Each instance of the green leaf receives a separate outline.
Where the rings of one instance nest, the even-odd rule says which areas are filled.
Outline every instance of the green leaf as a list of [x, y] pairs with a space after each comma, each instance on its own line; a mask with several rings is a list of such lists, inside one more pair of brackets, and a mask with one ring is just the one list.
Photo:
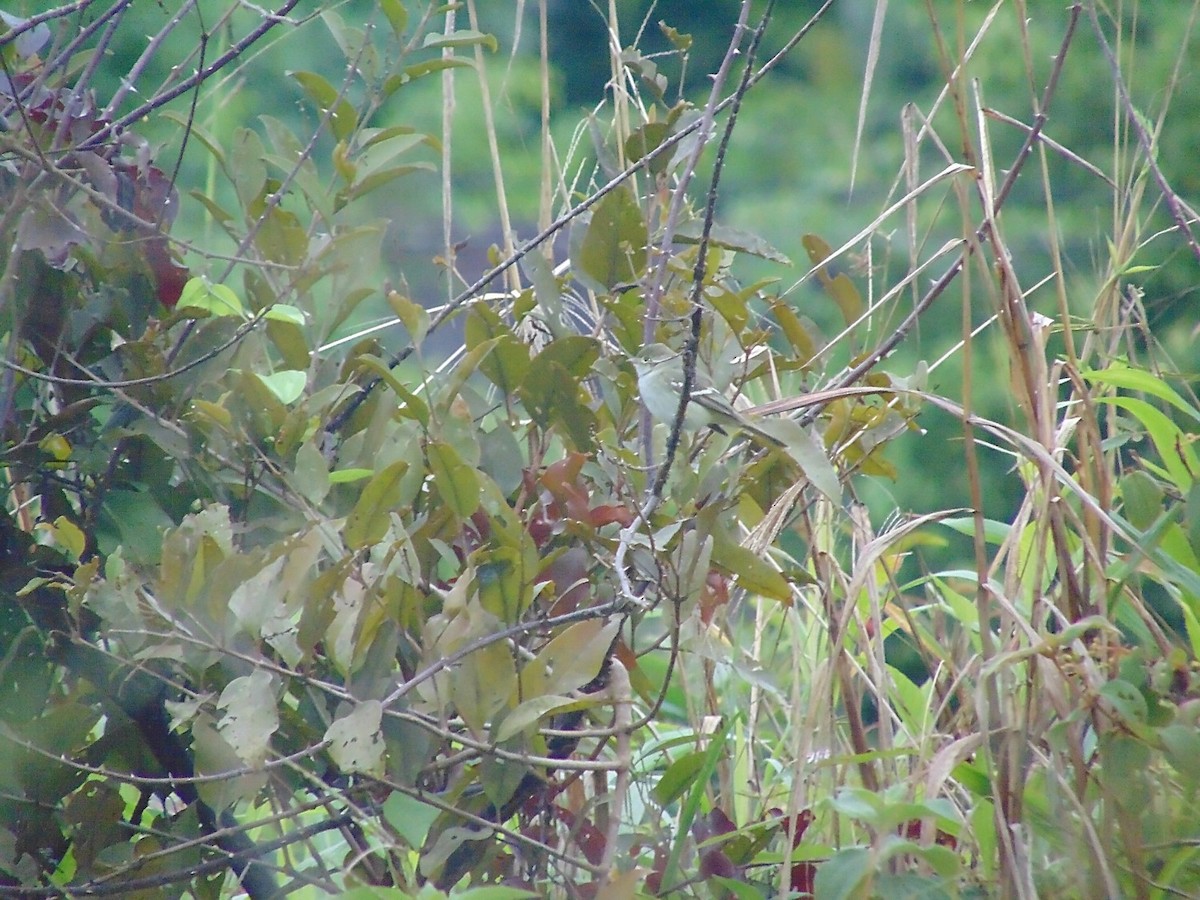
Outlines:
[[492, 35], [479, 32], [475, 30], [463, 29], [449, 34], [431, 33], [426, 36], [422, 46], [428, 48], [464, 47], [468, 46], [481, 45], [495, 53], [498, 49], [498, 40]]
[[502, 642], [495, 642], [471, 653], [453, 670], [450, 680], [450, 693], [452, 702], [465, 723], [478, 736], [483, 736], [490, 721], [505, 705], [517, 680], [511, 652]]
[[424, 842], [433, 823], [441, 813], [437, 808], [399, 791], [394, 791], [384, 802], [382, 809], [384, 818], [411, 849], [419, 849]]
[[397, 376], [395, 371], [382, 360], [377, 357], [364, 355], [358, 358], [359, 365], [379, 375], [388, 385], [394, 393], [404, 401], [402, 409], [407, 416], [416, 421], [424, 428], [428, 427], [430, 420], [429, 408], [425, 401], [409, 390]]
[[408, 331], [414, 345], [420, 345], [424, 340], [429, 328], [430, 318], [425, 308], [408, 297], [395, 291], [390, 291], [387, 296], [388, 303], [392, 310], [404, 325]]
[[1115, 361], [1103, 370], [1085, 370], [1080, 373], [1085, 380], [1147, 394], [1165, 401], [1186, 414], [1195, 421], [1200, 422], [1200, 411], [1188, 403], [1167, 383], [1147, 370], [1131, 367], [1119, 361]]
[[883, 814], [882, 801], [877, 795], [864, 789], [852, 788], [844, 788], [837, 791], [833, 797], [828, 799], [828, 803], [839, 813], [869, 825], [878, 825]]
[[815, 437], [811, 431], [786, 418], [778, 418], [771, 420], [758, 420], [755, 424], [784, 441], [786, 453], [796, 462], [810, 483], [836, 504], [840, 502], [842, 492], [837, 472], [823, 443]]
[[464, 330], [467, 347], [472, 349], [485, 341], [490, 341], [491, 351], [480, 361], [479, 370], [507, 396], [515, 394], [518, 388], [525, 378], [531, 366], [529, 348], [525, 343], [517, 339], [496, 313], [484, 303], [480, 302], [473, 305], [468, 315]]
[[505, 546], [480, 551], [472, 557], [475, 564], [475, 585], [482, 607], [504, 623], [514, 623], [533, 601], [532, 573], [525, 570], [521, 553], [517, 548]]
[[394, 35], [398, 38], [402, 37], [407, 26], [408, 18], [408, 13], [404, 5], [398, 0], [379, 0], [379, 5], [393, 30]]
[[514, 737], [526, 729], [534, 725], [544, 716], [552, 712], [576, 705], [577, 701], [570, 697], [549, 694], [533, 698], [519, 704], [501, 720], [495, 734], [495, 741], [502, 743]]
[[600, 619], [591, 619], [571, 625], [550, 640], [521, 671], [519, 681], [520, 699], [525, 700], [551, 693], [562, 695], [581, 688], [596, 677], [605, 661], [620, 624], [618, 619], [606, 622]]
[[856, 847], [840, 850], [818, 867], [814, 883], [814, 895], [825, 900], [852, 900], [866, 895], [865, 888], [872, 874], [870, 866], [870, 853], [869, 849]]
[[1138, 725], [1145, 724], [1147, 720], [1148, 710], [1145, 697], [1137, 687], [1122, 680], [1112, 680], [1102, 685], [1099, 692], [1101, 697], [1107, 700], [1120, 718], [1130, 725]]
[[289, 73], [290, 77], [297, 82], [305, 93], [323, 113], [334, 109], [330, 119], [330, 127], [336, 139], [343, 140], [350, 136], [357, 122], [357, 115], [353, 106], [344, 97], [338, 98], [338, 91], [322, 76], [312, 71], [294, 71]]
[[[534, 366], [546, 366], [557, 363], [573, 376], [580, 378], [590, 376], [594, 365], [600, 354], [600, 345], [594, 338], [574, 335], [552, 341], [534, 358]], [[546, 374], [533, 369], [530, 374], [531, 379]]]
[[267, 170], [263, 160], [265, 150], [259, 137], [254, 131], [246, 128], [237, 128], [234, 132], [229, 158], [229, 171], [239, 200], [244, 208], [249, 207], [252, 202], [262, 194], [267, 176]]
[[663, 806], [672, 804], [692, 787], [705, 767], [705, 751], [692, 751], [671, 763], [651, 792], [656, 802]]
[[374, 473], [374, 470], [365, 468], [349, 468], [330, 472], [329, 477], [330, 484], [340, 484], [349, 483], [371, 477]]
[[293, 477], [296, 488], [306, 499], [315, 504], [320, 503], [330, 491], [331, 479], [325, 457], [312, 441], [307, 441], [297, 450]]
[[65, 516], [59, 516], [51, 523], [38, 523], [35, 527], [39, 530], [50, 534], [55, 544], [63, 549], [71, 560], [78, 561], [86, 548], [86, 539], [82, 530], [73, 522]]
[[726, 889], [737, 900], [766, 900], [766, 895], [753, 885], [724, 876], [713, 876], [712, 882]]
[[[990, 519], [983, 519], [984, 538], [987, 543], [998, 546], [1006, 541], [1011, 530], [1011, 525], [1001, 521]], [[976, 519], [972, 517], [947, 517], [936, 521], [935, 524], [947, 527], [959, 533], [969, 537], [974, 534]]]
[[297, 307], [286, 304], [276, 303], [264, 315], [264, 319], [292, 324], [302, 327], [307, 324], [305, 313]]
[[[625, 152], [630, 162], [636, 162], [657, 150], [670, 134], [671, 127], [666, 122], [648, 122], [632, 132], [625, 143]], [[675, 151], [665, 151], [653, 159], [648, 167], [650, 172], [657, 175], [667, 170]]]
[[623, 185], [604, 197], [596, 206], [579, 245], [570, 255], [573, 272], [585, 285], [599, 293], [608, 293], [615, 285], [639, 282], [645, 270], [648, 236], [647, 228], [643, 214], [631, 189]]
[[245, 768], [245, 763], [214, 726], [209, 715], [202, 713], [193, 721], [191, 729], [192, 745], [197, 776], [227, 776], [219, 778], [206, 778], [196, 785], [199, 795], [215, 810], [223, 810], [240, 801], [251, 801], [267, 782], [267, 772], [263, 770], [239, 776], [227, 775], [232, 771]]
[[1194, 473], [1200, 473], [1200, 459], [1192, 448], [1190, 441], [1170, 418], [1146, 401], [1130, 397], [1098, 397], [1098, 402], [1106, 403], [1125, 409], [1137, 418], [1149, 435], [1161, 460], [1176, 488], [1185, 493], [1189, 490], [1195, 479]]
[[[943, 877], [923, 876], [912, 873], [880, 873], [873, 883], [874, 896], [890, 898], [888, 900], [947, 900], [959, 896], [957, 891], [948, 892]], [[946, 848], [936, 846], [932, 848], [916, 848], [915, 855], [924, 858], [923, 850], [932, 850], [953, 853]]]
[[268, 313], [266, 327], [267, 335], [280, 352], [284, 364], [289, 368], [295, 370], [306, 370], [311, 362], [311, 355], [303, 328], [289, 322], [270, 321], [271, 317]]
[[[1143, 470], [1134, 468], [1119, 479], [1120, 495], [1124, 502], [1123, 510], [1130, 523], [1140, 530], [1145, 530], [1153, 524], [1161, 513], [1164, 493], [1158, 482]], [[1189, 493], [1189, 512], [1192, 507], [1190, 500], [1193, 493]]]
[[181, 311], [190, 309], [203, 312], [216, 317], [245, 317], [245, 311], [241, 301], [231, 288], [222, 284], [212, 284], [204, 277], [193, 277], [184, 285], [176, 309]]
[[381, 186], [401, 177], [418, 172], [435, 171], [435, 167], [427, 163], [419, 162], [392, 167], [378, 171], [359, 179], [345, 195], [345, 201], [358, 199], [372, 192]]
[[257, 374], [258, 379], [284, 404], [290, 404], [296, 400], [302, 395], [307, 384], [307, 375], [304, 371], [284, 370], [269, 375]]
[[1200, 617], [1194, 612], [1189, 604], [1185, 603], [1180, 603], [1178, 607], [1184, 619], [1185, 627], [1189, 643], [1192, 649], [1194, 656], [1200, 657]]
[[571, 443], [572, 447], [586, 452], [591, 449], [597, 419], [581, 394], [580, 379], [590, 374], [592, 364], [598, 356], [599, 351], [594, 339], [574, 336], [553, 341], [533, 360], [521, 385], [519, 394], [532, 419], [543, 429], [557, 428]]
[[723, 528], [717, 527], [713, 533], [712, 564], [719, 569], [737, 578], [739, 586], [751, 593], [782, 602], [790, 602], [792, 595], [791, 585], [783, 574], [760, 555], [738, 544]]
[[1160, 729], [1159, 736], [1165, 750], [1168, 763], [1194, 784], [1200, 781], [1200, 735], [1194, 726], [1175, 723]]
[[[343, 537], [346, 545], [355, 550], [376, 543], [382, 539], [389, 525], [391, 512], [403, 503], [404, 477], [410, 466], [405, 460], [398, 460], [376, 474], [366, 486], [347, 519]], [[334, 475], [339, 473], [334, 473], [329, 477], [334, 481]]]
[[499, 885], [490, 885], [466, 890], [454, 893], [455, 900], [532, 900], [540, 895], [522, 889]]
[[435, 440], [427, 446], [426, 451], [435, 488], [446, 504], [459, 518], [464, 519], [472, 515], [480, 504], [480, 483], [475, 470], [464, 462], [452, 445]]

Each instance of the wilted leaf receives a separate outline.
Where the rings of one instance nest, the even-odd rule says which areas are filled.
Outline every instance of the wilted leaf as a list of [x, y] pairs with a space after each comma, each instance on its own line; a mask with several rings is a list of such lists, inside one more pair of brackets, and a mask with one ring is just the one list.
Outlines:
[[64, 267], [71, 248], [88, 240], [87, 232], [81, 228], [65, 213], [37, 204], [26, 209], [21, 215], [17, 226], [16, 247], [23, 250], [36, 250], [42, 253], [48, 263], [56, 267]]

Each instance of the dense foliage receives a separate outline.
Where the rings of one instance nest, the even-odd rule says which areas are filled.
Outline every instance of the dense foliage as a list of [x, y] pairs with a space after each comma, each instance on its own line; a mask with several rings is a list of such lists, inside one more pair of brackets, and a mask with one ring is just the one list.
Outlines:
[[[4, 16], [0, 48], [0, 337], [5, 504], [0, 519], [0, 893], [22, 896], [498, 896], [1156, 896], [1200, 893], [1194, 809], [1200, 784], [1200, 459], [1192, 445], [1200, 404], [1166, 369], [1139, 301], [1167, 241], [1188, 270], [1200, 258], [1190, 208], [1158, 141], [1173, 82], [1156, 126], [1125, 87], [1130, 48], [1171, 38], [1088, 4], [1031, 13], [1021, 4], [930, 4], [920, 76], [942, 89], [933, 106], [905, 110], [903, 140], [850, 141], [865, 168], [895, 145], [902, 186], [837, 239], [805, 233], [800, 264], [717, 208], [748, 105], [834, 24], [751, 2], [729, 4], [725, 42], [697, 75], [685, 22], [663, 23], [641, 44], [613, 17], [604, 102], [561, 144], [552, 118], [547, 3], [493, 34], [474, 7], [385, 0], [310, 10], [205, 1], [170, 10], [86, 1]], [[538, 37], [536, 237], [512, 215], [495, 120], [523, 28]], [[1119, 152], [1106, 162], [1044, 136], [1083, 32], [1106, 54]], [[686, 384], [714, 383], [755, 427], [695, 431], [648, 415], [634, 359], [650, 343], [675, 349]], [[473, 276], [460, 229], [456, 101], [467, 83], [482, 105], [468, 150], [491, 161], [498, 238]], [[1059, 232], [1060, 167], [1082, 170], [1108, 190], [1114, 212], [1106, 255], [1082, 273]], [[265, 96], [252, 77], [286, 34], [317, 32], [338, 58], [286, 69], [303, 111], [238, 106]], [[400, 185], [441, 175], [437, 256], [382, 262], [405, 216]], [[968, 75], [993, 76], [992, 27], [1013, 57], [1032, 111], [1015, 121], [984, 105]], [[943, 505], [872, 519], [871, 505], [892, 485], [937, 484]], [[931, 318], [960, 318], [958, 343], [946, 357], [920, 361], [920, 330]], [[952, 470], [892, 450], [953, 434]], [[1013, 397], [1007, 420], [977, 404], [977, 379]], [[868, 45], [865, 103], [887, 35]], [[1044, 236], [1033, 261], [1021, 256], [1035, 215]], [[1000, 120], [1021, 139], [993, 144], [987, 122]], [[192, 56], [165, 65], [161, 47], [187, 44]], [[123, 78], [105, 80], [104, 56], [123, 58]], [[155, 36], [135, 53], [125, 41], [141, 27]], [[367, 308], [388, 310], [381, 328], [362, 322]]]

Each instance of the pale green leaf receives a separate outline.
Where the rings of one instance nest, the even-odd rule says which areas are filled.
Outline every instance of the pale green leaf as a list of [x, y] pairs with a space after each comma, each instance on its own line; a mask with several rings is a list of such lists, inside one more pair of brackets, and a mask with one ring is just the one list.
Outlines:
[[244, 307], [238, 296], [227, 285], [210, 283], [205, 277], [193, 277], [184, 286], [175, 310], [193, 310], [203, 312], [216, 317], [244, 317]]
[[290, 370], [284, 370], [268, 375], [256, 374], [260, 381], [284, 404], [290, 404], [302, 396], [307, 383], [307, 375], [304, 371]]
[[268, 320], [279, 321], [303, 327], [306, 323], [305, 313], [297, 307], [287, 304], [276, 303], [268, 309], [264, 316]]
[[270, 746], [270, 737], [280, 727], [272, 674], [262, 669], [256, 669], [249, 675], [236, 678], [229, 683], [220, 696], [216, 707], [225, 711], [217, 726], [218, 731], [243, 762], [249, 765], [258, 765], [264, 761]]
[[448, 34], [436, 33], [427, 34], [422, 47], [429, 48], [464, 47], [468, 46], [481, 45], [494, 52], [498, 50], [498, 40], [492, 35], [479, 32], [475, 30], [463, 29]]
[[425, 841], [431, 826], [441, 813], [437, 808], [399, 791], [394, 791], [384, 802], [382, 809], [384, 818], [411, 849], [419, 849]]
[[496, 731], [495, 740], [501, 744], [534, 725], [545, 715], [568, 706], [572, 706], [577, 702], [570, 697], [548, 694], [538, 697], [532, 698], [521, 703], [503, 718]]
[[384, 744], [380, 732], [383, 708], [379, 700], [369, 700], [358, 704], [347, 714], [336, 719], [325, 732], [324, 738], [329, 744], [329, 753], [334, 762], [342, 772], [347, 774], [360, 773], [371, 775], [382, 775], [384, 768]]

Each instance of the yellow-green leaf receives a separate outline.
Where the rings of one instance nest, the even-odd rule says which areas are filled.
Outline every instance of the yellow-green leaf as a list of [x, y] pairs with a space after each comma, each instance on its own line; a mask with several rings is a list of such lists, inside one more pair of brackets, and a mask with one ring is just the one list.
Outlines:
[[516, 681], [516, 673], [511, 653], [503, 643], [495, 642], [469, 654], [453, 671], [450, 681], [451, 699], [466, 724], [478, 735], [482, 735], [491, 720], [505, 705]]
[[749, 592], [783, 602], [790, 602], [792, 593], [790, 585], [782, 573], [759, 555], [735, 542], [723, 529], [718, 528], [713, 531], [714, 542], [711, 559], [714, 566], [737, 578], [738, 585]]
[[463, 47], [477, 45], [483, 45], [493, 52], [498, 51], [498, 41], [493, 35], [480, 32], [475, 30], [463, 29], [449, 34], [431, 33], [426, 36], [423, 46], [429, 48]]
[[218, 317], [244, 317], [244, 308], [240, 299], [228, 286], [221, 284], [212, 284], [204, 277], [196, 277], [189, 280], [183, 287], [176, 309], [180, 311], [192, 310]]
[[561, 695], [580, 688], [594, 679], [599, 672], [620, 626], [619, 619], [610, 620], [592, 619], [569, 626], [549, 641], [521, 671], [519, 679], [519, 702], [552, 693]]
[[323, 77], [315, 72], [305, 71], [297, 71], [289, 73], [321, 111], [325, 112], [333, 108], [333, 112], [330, 118], [330, 127], [336, 139], [344, 140], [352, 133], [357, 120], [357, 115], [353, 106], [343, 97], [339, 98], [337, 90]]
[[408, 18], [408, 13], [404, 5], [398, 0], [379, 0], [380, 8], [388, 20], [396, 37], [402, 37], [407, 26]]
[[397, 508], [402, 498], [403, 479], [409, 467], [407, 462], [400, 459], [376, 474], [364, 488], [354, 508], [347, 519], [344, 534], [345, 543], [354, 550], [376, 543], [382, 539], [388, 527], [391, 511]]
[[475, 470], [466, 464], [452, 446], [443, 442], [431, 442], [427, 448], [427, 455], [435, 487], [449, 508], [460, 518], [466, 518], [473, 514], [480, 504], [480, 484]]

